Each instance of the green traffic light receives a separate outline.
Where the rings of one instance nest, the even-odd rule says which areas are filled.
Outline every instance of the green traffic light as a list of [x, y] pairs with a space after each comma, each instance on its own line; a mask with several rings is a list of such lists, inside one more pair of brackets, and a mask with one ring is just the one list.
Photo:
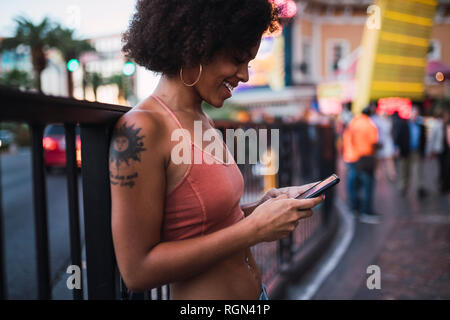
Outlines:
[[126, 76], [130, 76], [134, 74], [135, 70], [135, 64], [132, 62], [129, 62], [125, 63], [122, 70], [124, 75]]
[[79, 61], [76, 59], [71, 59], [67, 64], [67, 69], [71, 72], [73, 72], [77, 70], [79, 66]]

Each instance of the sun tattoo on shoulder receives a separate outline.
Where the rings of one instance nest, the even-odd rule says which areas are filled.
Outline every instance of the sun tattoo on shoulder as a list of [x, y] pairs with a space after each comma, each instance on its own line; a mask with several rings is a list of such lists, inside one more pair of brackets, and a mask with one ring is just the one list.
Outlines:
[[111, 185], [129, 186], [131, 188], [135, 185], [135, 180], [138, 176], [137, 172], [127, 175], [120, 175], [119, 170], [124, 163], [128, 167], [132, 166], [130, 162], [134, 161], [141, 162], [140, 153], [145, 150], [143, 140], [144, 136], [139, 134], [142, 128], [135, 128], [134, 123], [128, 126], [125, 121], [121, 126], [114, 131], [111, 139], [110, 150], [110, 163], [115, 165], [117, 171], [115, 175], [111, 170], [110, 173]]

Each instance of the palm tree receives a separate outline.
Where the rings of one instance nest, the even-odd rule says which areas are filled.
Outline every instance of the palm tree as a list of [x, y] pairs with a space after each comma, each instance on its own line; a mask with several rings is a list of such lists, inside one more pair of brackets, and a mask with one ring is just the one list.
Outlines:
[[20, 16], [14, 19], [17, 24], [14, 37], [3, 39], [0, 45], [0, 50], [11, 50], [15, 49], [20, 45], [25, 45], [30, 47], [31, 51], [31, 55], [34, 74], [35, 87], [42, 93], [41, 80], [42, 71], [47, 67], [47, 62], [45, 54], [46, 48], [51, 44], [48, 37], [48, 34], [52, 27], [52, 23], [48, 18], [44, 18], [37, 26], [30, 20], [22, 16]]
[[0, 84], [12, 87], [22, 88], [29, 89], [33, 87], [33, 83], [32, 79], [30, 79], [29, 75], [27, 72], [16, 69], [13, 69], [9, 71], [4, 73], [0, 76]]
[[128, 77], [122, 74], [115, 74], [110, 77], [106, 80], [106, 84], [113, 84], [117, 85], [118, 89], [118, 99], [121, 103], [126, 101], [133, 94], [131, 81], [132, 81], [131, 77]]
[[87, 72], [85, 78], [86, 84], [91, 86], [93, 90], [95, 98], [95, 101], [97, 101], [97, 89], [102, 85], [106, 82], [105, 81], [99, 73], [95, 72]]
[[[74, 30], [64, 28], [59, 25], [52, 29], [49, 33], [50, 42], [60, 51], [66, 63], [73, 59], [79, 59], [83, 52], [96, 51], [90, 44], [87, 40], [79, 40], [74, 38]], [[72, 73], [67, 69], [67, 77], [68, 93], [69, 97], [73, 97], [73, 80]]]

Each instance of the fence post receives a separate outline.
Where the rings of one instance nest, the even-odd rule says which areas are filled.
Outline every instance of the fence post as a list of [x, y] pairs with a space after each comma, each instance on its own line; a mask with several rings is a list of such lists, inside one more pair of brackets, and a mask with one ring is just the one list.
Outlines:
[[2, 172], [1, 165], [1, 156], [0, 159], [0, 300], [6, 300], [7, 298], [6, 285], [5, 270], [6, 268], [5, 263], [4, 248], [3, 227], [3, 216], [2, 195], [2, 187], [1, 170]]
[[[76, 128], [75, 124], [65, 123], [66, 154], [67, 191], [69, 203], [69, 223], [70, 235], [71, 257], [71, 261], [73, 265], [76, 265], [82, 268], [81, 247], [79, 213], [78, 192], [78, 179], [77, 168], [76, 145]], [[73, 296], [74, 300], [83, 300], [83, 285], [82, 272], [81, 274], [81, 289], [73, 289]]]
[[[319, 129], [320, 163], [319, 170], [321, 179], [327, 177], [332, 174], [336, 172], [336, 152], [337, 154], [335, 143], [335, 133], [333, 123], [328, 126], [324, 126], [317, 128]], [[333, 188], [327, 192], [327, 196], [323, 204], [324, 208], [324, 219], [325, 224], [328, 223], [332, 208], [332, 205], [334, 200], [335, 188]]]
[[46, 179], [44, 171], [43, 136], [44, 125], [40, 124], [31, 124], [32, 163], [33, 191], [34, 214], [35, 220], [36, 253], [37, 255], [38, 293], [38, 299], [45, 300], [51, 299], [50, 271], [49, 260], [48, 235], [47, 214], [47, 204], [46, 183]]
[[88, 299], [117, 299], [116, 284], [116, 266], [112, 239], [111, 220], [111, 213], [109, 175], [109, 168], [108, 164], [109, 154], [109, 138], [110, 128], [103, 126], [95, 126], [81, 125], [83, 195], [86, 250], [86, 260], [88, 291]]
[[[293, 171], [292, 141], [293, 135], [293, 128], [291, 125], [281, 124], [279, 126], [280, 133], [279, 152], [279, 164], [278, 179], [279, 183], [278, 187], [285, 187], [292, 186], [293, 176], [292, 177]], [[281, 266], [289, 264], [291, 260], [292, 256], [292, 247], [293, 243], [292, 232], [288, 237], [279, 240], [279, 257]]]

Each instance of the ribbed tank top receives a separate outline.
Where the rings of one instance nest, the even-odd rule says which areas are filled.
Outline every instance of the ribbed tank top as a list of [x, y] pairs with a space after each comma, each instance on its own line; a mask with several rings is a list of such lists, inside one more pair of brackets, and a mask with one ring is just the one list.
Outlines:
[[[219, 159], [196, 144], [191, 136], [191, 159], [188, 169], [182, 178], [165, 197], [165, 203], [161, 237], [163, 241], [169, 241], [185, 239], [207, 234], [217, 231], [233, 224], [244, 218], [244, 214], [240, 207], [240, 200], [243, 193], [244, 185], [243, 177], [226, 144], [222, 141], [229, 158], [228, 163], [224, 163], [223, 159]], [[175, 115], [158, 96], [151, 96], [165, 109], [175, 121], [179, 128], [184, 129]], [[202, 159], [201, 163], [194, 163], [194, 157]], [[221, 139], [217, 134], [216, 138]], [[209, 157], [209, 161], [204, 160]]]

